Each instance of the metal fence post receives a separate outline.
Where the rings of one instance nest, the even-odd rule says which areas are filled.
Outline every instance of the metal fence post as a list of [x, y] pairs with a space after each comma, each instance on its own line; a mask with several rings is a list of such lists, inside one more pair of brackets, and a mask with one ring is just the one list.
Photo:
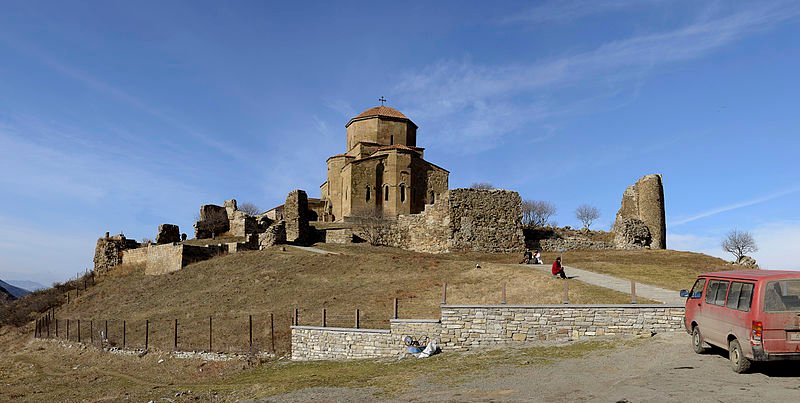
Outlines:
[[253, 339], [253, 322], [252, 315], [249, 315], [249, 347], [252, 351]]
[[355, 327], [356, 329], [360, 328], [360, 310], [358, 309], [356, 309], [355, 314]]
[[631, 290], [631, 303], [633, 304], [637, 304], [636, 285], [635, 281], [631, 280], [630, 284]]
[[213, 317], [209, 316], [209, 351], [210, 353], [213, 349], [212, 339], [213, 331], [212, 318]]
[[442, 305], [446, 305], [447, 303], [447, 283], [445, 282], [443, 283], [442, 292]]
[[323, 308], [322, 317], [322, 327], [326, 327], [327, 323], [326, 312], [326, 308]]
[[394, 298], [394, 312], [393, 317], [394, 319], [398, 319], [399, 317], [399, 302], [398, 298]]
[[274, 320], [273, 313], [270, 313], [270, 336], [272, 352], [274, 353], [275, 352], [274, 333]]
[[127, 321], [123, 320], [123, 348], [127, 347], [126, 346], [126, 322]]
[[145, 339], [145, 350], [147, 351], [149, 348], [149, 320], [146, 320]]

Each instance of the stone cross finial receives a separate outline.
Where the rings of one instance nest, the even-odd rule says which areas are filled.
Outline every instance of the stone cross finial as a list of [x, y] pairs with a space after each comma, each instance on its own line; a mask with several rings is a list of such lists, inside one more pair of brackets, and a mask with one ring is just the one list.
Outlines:
[[381, 106], [384, 106], [384, 103], [387, 101], [384, 96], [382, 96], [378, 99], [379, 101], [380, 103], [381, 101]]

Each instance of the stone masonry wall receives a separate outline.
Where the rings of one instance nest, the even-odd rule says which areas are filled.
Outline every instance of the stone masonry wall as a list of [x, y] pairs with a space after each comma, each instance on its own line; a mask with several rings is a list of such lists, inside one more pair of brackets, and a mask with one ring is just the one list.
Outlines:
[[553, 305], [525, 306], [503, 305], [477, 306], [451, 305], [442, 307], [441, 325], [442, 329], [441, 340], [442, 348], [463, 349], [471, 347], [537, 340], [574, 339], [604, 335], [625, 335], [648, 334], [652, 332], [670, 332], [683, 330], [684, 307], [680, 305]]
[[567, 251], [572, 250], [597, 250], [614, 249], [616, 245], [601, 241], [595, 241], [587, 239], [575, 238], [553, 238], [549, 239], [541, 239], [532, 243], [532, 248], [544, 251], [556, 252], [563, 250]]
[[122, 254], [122, 263], [129, 264], [144, 264], [145, 268], [145, 274], [150, 275], [159, 275], [177, 271], [189, 264], [209, 259], [219, 254], [224, 252], [225, 247], [213, 246], [198, 246], [178, 244], [165, 244], [163, 245], [154, 245], [133, 249], [125, 250]]
[[305, 326], [292, 326], [292, 360], [304, 361], [309, 360], [329, 360], [395, 357], [406, 351], [403, 339], [405, 335], [412, 335], [416, 340], [426, 336], [431, 339], [438, 338], [441, 331], [439, 320], [413, 319], [391, 319], [390, 324], [390, 329], [368, 329], [340, 328]]
[[434, 253], [442, 253], [454, 251], [473, 251], [498, 253], [507, 252], [521, 252], [524, 248], [525, 242], [521, 222], [521, 198], [517, 192], [502, 190], [454, 189], [445, 193], [433, 205], [427, 205], [422, 213], [409, 215], [400, 215], [397, 220], [387, 231], [385, 241], [388, 245], [421, 252]]
[[308, 200], [306, 192], [302, 190], [294, 190], [288, 194], [284, 206], [284, 216], [286, 232], [286, 238], [287, 242], [296, 243], [306, 243], [311, 237], [311, 229], [309, 224], [308, 209]]

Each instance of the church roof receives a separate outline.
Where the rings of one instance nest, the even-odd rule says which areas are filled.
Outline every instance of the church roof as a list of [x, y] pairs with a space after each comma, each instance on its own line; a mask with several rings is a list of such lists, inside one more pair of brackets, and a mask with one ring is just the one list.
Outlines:
[[374, 116], [385, 116], [405, 119], [409, 119], [399, 111], [393, 108], [382, 105], [367, 109], [355, 117], [353, 118], [356, 119]]
[[386, 117], [396, 119], [406, 120], [416, 127], [416, 126], [409, 118], [399, 111], [393, 108], [381, 105], [367, 109], [351, 119], [344, 127], [348, 127], [352, 122], [366, 119], [376, 117]]
[[378, 148], [376, 151], [398, 150], [408, 151], [412, 151], [416, 152], [424, 150], [424, 148], [414, 147], [410, 147], [405, 145], [399, 144], [394, 144], [396, 145], [383, 146]]

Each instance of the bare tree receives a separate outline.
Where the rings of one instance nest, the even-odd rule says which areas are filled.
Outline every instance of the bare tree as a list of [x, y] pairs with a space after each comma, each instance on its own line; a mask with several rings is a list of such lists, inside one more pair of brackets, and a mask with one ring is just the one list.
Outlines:
[[554, 204], [548, 201], [530, 200], [526, 200], [522, 202], [523, 224], [528, 226], [541, 227], [552, 223], [549, 219], [556, 214], [557, 210]]
[[365, 209], [367, 210], [357, 212], [356, 217], [358, 217], [358, 224], [354, 229], [355, 234], [373, 246], [386, 245], [386, 238], [391, 228], [391, 223], [385, 219], [380, 211], [376, 209]]
[[758, 248], [754, 239], [750, 233], [746, 231], [739, 231], [735, 229], [727, 234], [721, 245], [724, 250], [734, 255], [737, 262], [748, 253], [757, 252]]
[[588, 229], [593, 222], [600, 217], [600, 211], [596, 207], [586, 204], [582, 204], [584, 205], [579, 206], [575, 211], [576, 218], [582, 223], [585, 229]]
[[475, 182], [477, 183], [473, 183], [470, 187], [472, 189], [487, 190], [491, 190], [496, 188], [490, 183], [486, 182]]
[[261, 212], [258, 206], [253, 203], [249, 202], [246, 202], [240, 205], [239, 205], [237, 209], [249, 215], [254, 216], [258, 215]]

